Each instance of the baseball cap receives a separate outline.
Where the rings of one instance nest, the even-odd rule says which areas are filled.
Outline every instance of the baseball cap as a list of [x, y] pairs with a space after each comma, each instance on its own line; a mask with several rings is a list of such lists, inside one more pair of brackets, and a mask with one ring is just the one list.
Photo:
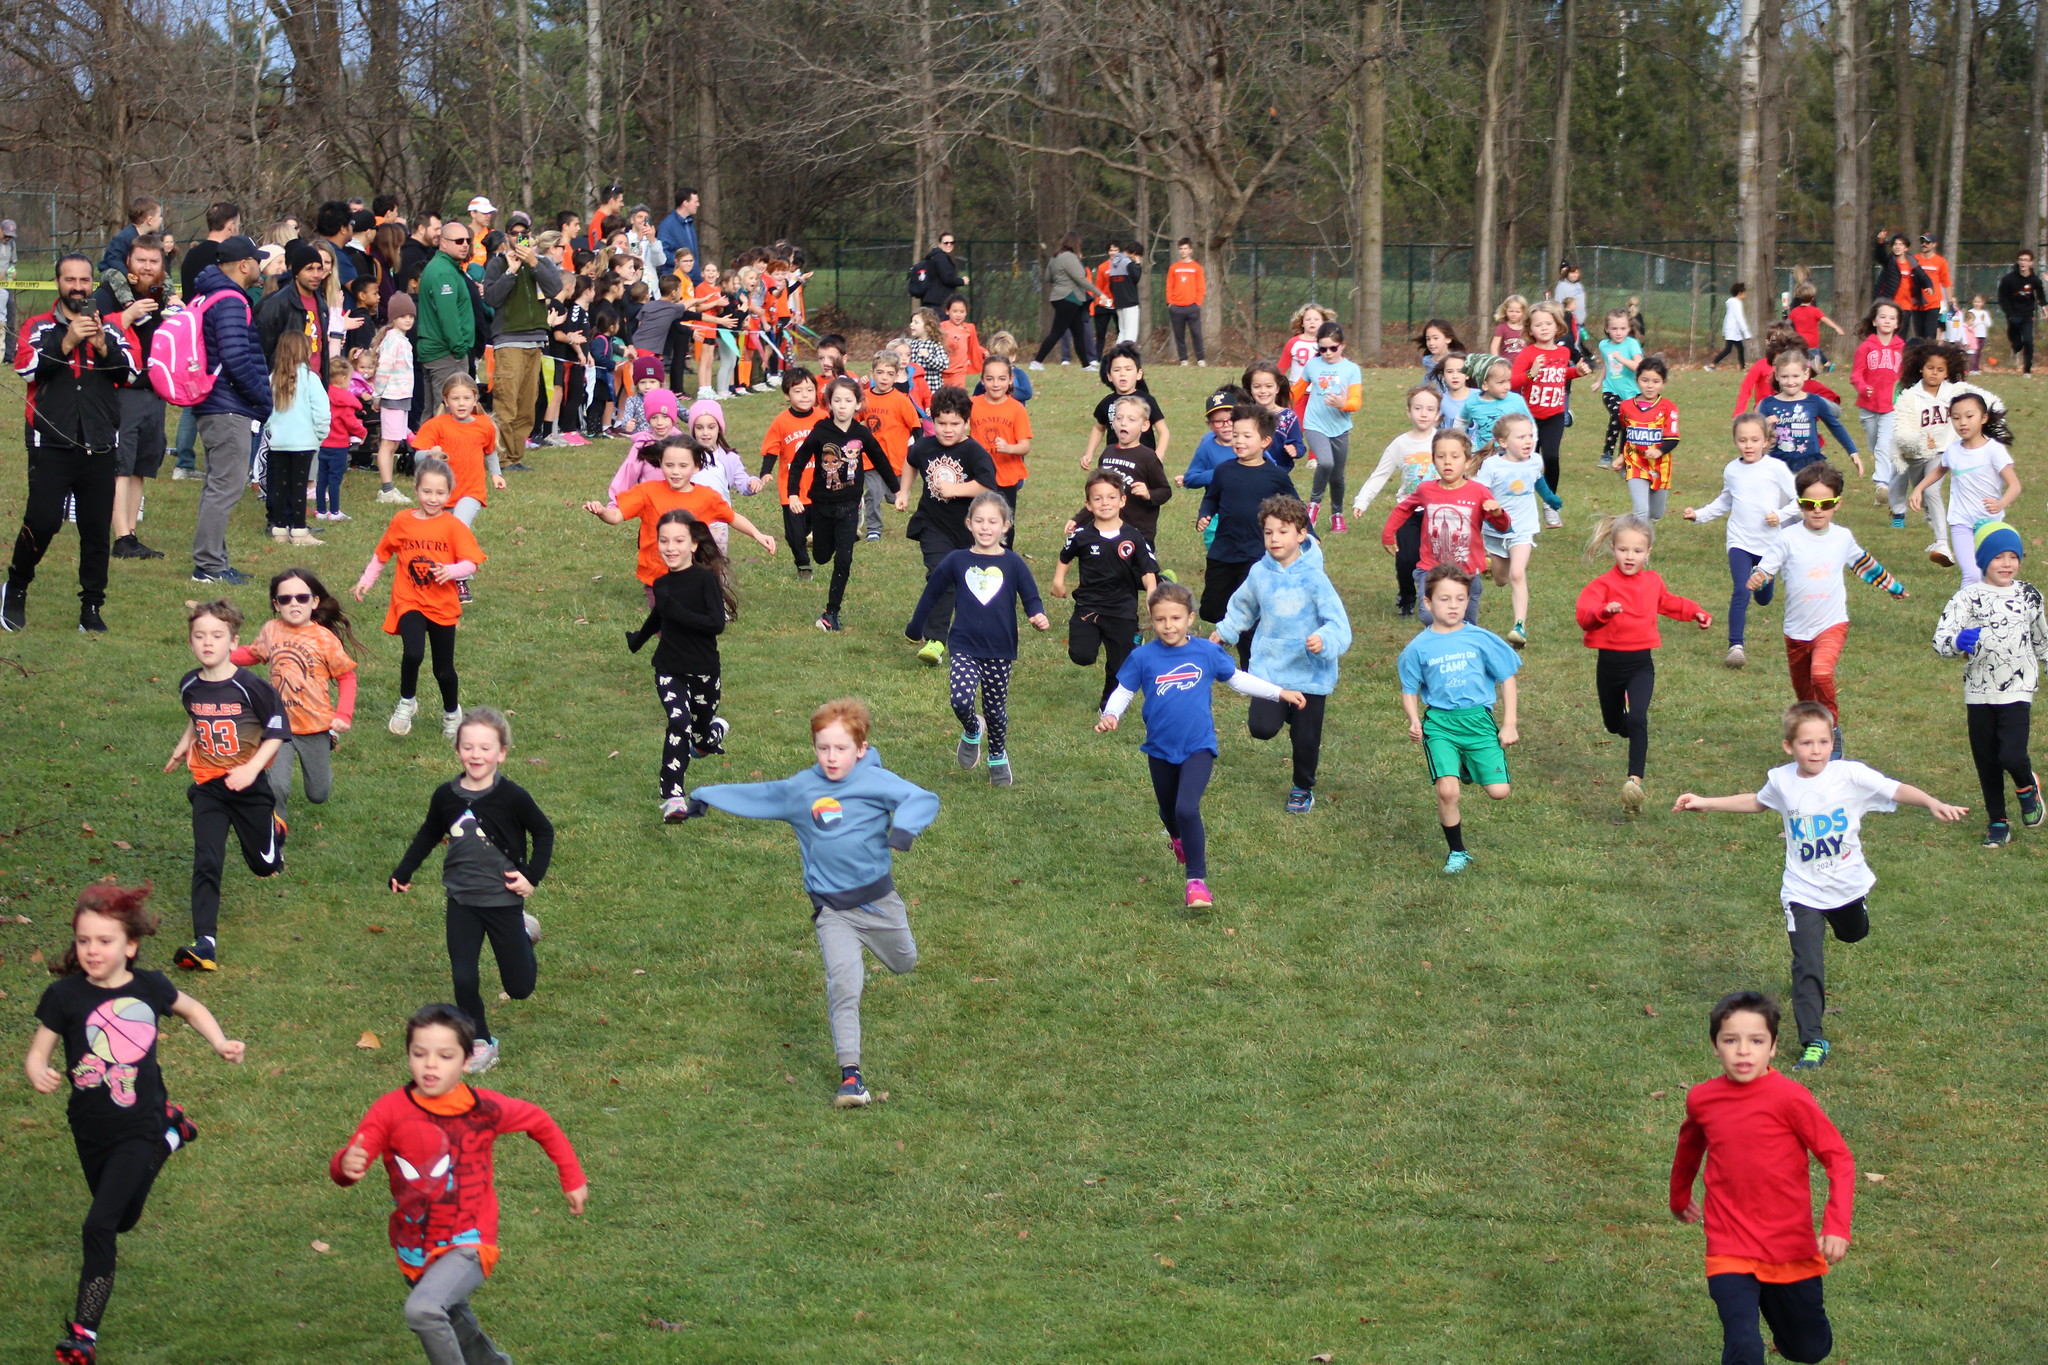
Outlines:
[[1218, 411], [1232, 408], [1242, 401], [1242, 396], [1239, 391], [1231, 387], [1225, 387], [1210, 394], [1205, 404], [1205, 416], [1212, 415]]
[[358, 233], [372, 231], [377, 225], [375, 215], [366, 209], [358, 209], [352, 214], [350, 225], [352, 231]]
[[532, 220], [529, 214], [523, 210], [514, 210], [509, 217], [509, 224], [514, 225], [523, 225], [531, 228]]
[[1935, 234], [1923, 232], [1918, 239], [1922, 244], [1929, 244], [1937, 242], [1939, 239]]
[[236, 235], [224, 239], [219, 245], [215, 260], [220, 263], [230, 263], [247, 260], [255, 260], [259, 258], [260, 253], [256, 243], [246, 235]]
[[473, 198], [467, 205], [467, 211], [473, 214], [481, 214], [488, 215], [495, 214], [498, 210], [486, 196], [480, 195]]
[[10, 219], [0, 219], [0, 233], [9, 236], [15, 235], [18, 230], [15, 221]]

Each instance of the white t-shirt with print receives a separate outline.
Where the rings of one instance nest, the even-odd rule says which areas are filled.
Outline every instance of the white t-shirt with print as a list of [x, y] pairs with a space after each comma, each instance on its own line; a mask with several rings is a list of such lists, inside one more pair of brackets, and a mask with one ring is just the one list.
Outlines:
[[1898, 781], [1856, 760], [1836, 759], [1814, 777], [1801, 777], [1796, 761], [1772, 769], [1757, 797], [1762, 805], [1781, 814], [1787, 851], [1781, 889], [1789, 933], [1793, 927], [1790, 906], [1795, 903], [1819, 910], [1837, 909], [1867, 895], [1876, 881], [1865, 859], [1860, 842], [1860, 821], [1866, 813], [1895, 811]]
[[1971, 528], [1998, 515], [1987, 510], [1984, 499], [2001, 497], [2005, 489], [2000, 471], [2014, 463], [2007, 446], [1988, 437], [1976, 450], [1967, 449], [1960, 441], [1950, 443], [1940, 455], [1940, 462], [1952, 475], [1948, 504], [1948, 522], [1951, 527]]
[[1779, 580], [1779, 591], [1784, 601], [1783, 634], [1794, 640], [1812, 640], [1831, 627], [1848, 622], [1845, 570], [1864, 553], [1851, 531], [1835, 522], [1816, 535], [1801, 522], [1794, 522], [1766, 549], [1759, 568]]

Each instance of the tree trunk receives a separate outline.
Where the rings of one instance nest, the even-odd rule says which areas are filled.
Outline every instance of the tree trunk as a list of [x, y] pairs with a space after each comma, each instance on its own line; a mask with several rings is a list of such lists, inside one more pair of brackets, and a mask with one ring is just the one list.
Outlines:
[[1943, 248], [1952, 261], [1960, 261], [1960, 244], [1962, 196], [1967, 157], [1972, 59], [1975, 42], [1975, 0], [1955, 0], [1954, 27], [1954, 56], [1951, 74], [1951, 102], [1946, 207], [1942, 237]]
[[[1040, 250], [1048, 256], [1056, 251], [1059, 240], [1077, 225], [1073, 158], [1040, 152], [1036, 157], [1037, 187], [1036, 219]], [[1034, 79], [1040, 96], [1049, 104], [1065, 105], [1072, 100], [1075, 64], [1072, 55], [1064, 53], [1037, 68]], [[1078, 136], [1074, 118], [1064, 112], [1042, 114], [1040, 133], [1042, 145], [1062, 149], [1074, 146]], [[1169, 206], [1177, 234], [1189, 234], [1170, 193]]]
[[1834, 79], [1835, 138], [1833, 216], [1833, 315], [1843, 320], [1861, 315], [1865, 301], [1867, 206], [1863, 197], [1865, 188], [1859, 175], [1862, 136], [1860, 62], [1862, 6], [1866, 0], [1834, 0], [1830, 34]]
[[1549, 208], [1544, 271], [1555, 271], [1568, 250], [1572, 75], [1577, 41], [1577, 0], [1561, 0], [1561, 43], [1558, 51], [1550, 167]]
[[[1510, 21], [1509, 44], [1513, 55], [1500, 126], [1500, 153], [1503, 175], [1501, 244], [1496, 289], [1503, 295], [1520, 291], [1517, 280], [1522, 244], [1523, 219], [1527, 210], [1524, 194], [1531, 159], [1515, 155], [1510, 149], [1511, 131], [1523, 128], [1529, 117], [1527, 99], [1530, 88], [1529, 71], [1533, 46], [1525, 12], [1519, 9]], [[1540, 287], [1544, 272], [1539, 264], [1537, 275]]]
[[700, 205], [697, 216], [700, 262], [718, 259], [721, 237], [720, 222], [724, 207], [718, 158], [717, 89], [712, 73], [709, 42], [695, 43], [695, 147]]
[[520, 150], [520, 204], [531, 213], [534, 207], [534, 142], [531, 113], [529, 74], [532, 0], [513, 0], [516, 42], [516, 97]]
[[1764, 234], [1763, 159], [1763, 0], [1741, 0], [1739, 20], [1738, 121], [1736, 156], [1738, 235], [1735, 277], [1749, 288], [1744, 306], [1749, 312], [1753, 332], [1760, 313], [1760, 301], [1769, 288], [1762, 255]]
[[2037, 262], [2040, 258], [2044, 221], [2048, 221], [2048, 126], [2048, 60], [2048, 4], [2037, 3], [2033, 41], [2026, 146], [2029, 150], [2025, 195], [2021, 215], [2020, 245], [2037, 253]]
[[1355, 290], [1354, 325], [1355, 354], [1369, 363], [1378, 359], [1385, 341], [1382, 304], [1385, 231], [1386, 75], [1386, 0], [1363, 0], [1361, 40], [1364, 57], [1358, 84], [1359, 169], [1357, 179], [1357, 234], [1353, 254]]
[[1495, 263], [1499, 224], [1500, 147], [1509, 19], [1512, 0], [1488, 0], [1483, 112], [1480, 125], [1475, 192], [1475, 216], [1471, 264], [1472, 294], [1470, 304], [1474, 336], [1487, 331], [1495, 291]]
[[1758, 254], [1764, 279], [1762, 296], [1752, 292], [1760, 336], [1769, 321], [1781, 315], [1777, 275], [1779, 214], [1785, 170], [1790, 158], [1786, 145], [1786, 110], [1789, 66], [1784, 57], [1784, 0], [1762, 0], [1760, 55], [1761, 61], [1760, 160], [1758, 180], [1760, 199], [1760, 226]]
[[600, 128], [602, 109], [602, 0], [586, 0], [584, 93], [585, 99], [582, 133], [582, 157], [583, 199], [586, 204], [595, 204], [599, 184]]
[[1895, 93], [1895, 131], [1898, 165], [1899, 231], [1911, 240], [1919, 229], [1921, 209], [1916, 141], [1917, 104], [1914, 85], [1915, 73], [1911, 42], [1912, 30], [1911, 0], [1893, 0], [1893, 86]]

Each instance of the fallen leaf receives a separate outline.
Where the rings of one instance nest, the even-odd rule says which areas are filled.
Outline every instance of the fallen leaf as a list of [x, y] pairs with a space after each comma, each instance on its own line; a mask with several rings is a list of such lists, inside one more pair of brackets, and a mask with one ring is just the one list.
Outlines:
[[82, 822], [81, 827], [82, 837], [91, 837], [95, 836], [97, 832], [91, 824]]
[[1653, 1005], [1646, 1004], [1643, 1008], [1645, 1015], [1651, 1017], [1657, 1017], [1657, 1012]]
[[1378, 1317], [1366, 1316], [1359, 1317], [1359, 1324], [1364, 1325], [1376, 1324], [1381, 1321]]
[[30, 917], [24, 915], [16, 914], [13, 918], [13, 923], [25, 925], [33, 922]]
[[1172, 1258], [1161, 1256], [1157, 1258], [1159, 1265], [1164, 1268], [1174, 1268], [1176, 1263]]
[[1866, 1180], [1873, 1183], [1882, 1183], [1886, 1178], [1885, 1174], [1867, 1171], [1864, 1174]]
[[620, 751], [614, 750], [609, 752], [606, 756], [608, 760], [615, 759], [620, 756]]
[[634, 969], [631, 975], [638, 976], [643, 976], [647, 975], [646, 969]]
[[310, 1244], [311, 1249], [316, 1253], [325, 1254], [331, 1252], [331, 1245], [322, 1240], [314, 1239]]
[[356, 1045], [359, 1050], [381, 1049], [381, 1040], [375, 1032], [366, 1030], [360, 1036]]
[[876, 1098], [879, 1102], [886, 1103], [890, 1100], [890, 1092], [886, 1090], [876, 1092]]
[[1659, 1100], [1665, 1098], [1669, 1092], [1665, 1090], [1658, 1090], [1651, 1093], [1650, 1097], [1654, 1100]]
[[29, 956], [29, 961], [31, 964], [40, 965], [45, 961], [44, 956], [41, 950], [37, 949], [32, 951]]
[[786, 1073], [784, 1078], [786, 1083], [795, 1084], [795, 1079], [793, 1075]]
[[1018, 1241], [1027, 1240], [1029, 1236], [1029, 1228], [1020, 1229], [1017, 1235]]
[[119, 850], [128, 851], [132, 849], [132, 845], [125, 841], [115, 840], [112, 845]]
[[588, 619], [584, 617], [574, 618], [574, 624], [581, 625], [589, 624]]
[[1547, 1254], [1542, 1257], [1544, 1264], [1554, 1264], [1559, 1262], [1562, 1258], [1555, 1254]]
[[688, 1321], [674, 1322], [657, 1317], [650, 1317], [648, 1321], [651, 1326], [659, 1330], [673, 1332], [689, 1330], [692, 1324]]
[[381, 934], [387, 931], [384, 926], [372, 924], [365, 927], [367, 932], [373, 934]]
[[1226, 936], [1235, 936], [1237, 932], [1236, 928], [1227, 926], [1222, 930]]
[[1309, 1361], [1326, 1363], [1333, 1361], [1334, 1355], [1329, 1352], [1323, 1352], [1311, 1356]]

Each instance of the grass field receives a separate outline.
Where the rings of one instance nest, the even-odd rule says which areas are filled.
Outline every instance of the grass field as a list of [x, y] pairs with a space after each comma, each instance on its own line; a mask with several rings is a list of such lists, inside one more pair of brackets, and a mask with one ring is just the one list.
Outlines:
[[[742, 616], [724, 642], [730, 756], [697, 765], [696, 781], [781, 777], [807, 764], [810, 707], [845, 692], [870, 699], [885, 762], [943, 797], [940, 820], [896, 866], [924, 957], [915, 975], [869, 981], [866, 1061], [874, 1108], [835, 1113], [819, 968], [789, 831], [724, 817], [664, 828], [652, 788], [660, 725], [647, 664], [619, 640], [642, 613], [630, 535], [575, 510], [605, 487], [621, 447], [541, 452], [478, 522], [488, 562], [459, 636], [464, 699], [513, 713], [512, 764], [561, 831], [555, 869], [532, 904], [546, 924], [539, 993], [493, 1014], [507, 1057], [489, 1083], [548, 1106], [578, 1145], [593, 1184], [589, 1215], [572, 1219], [536, 1146], [500, 1143], [504, 1262], [477, 1302], [485, 1328], [521, 1362], [1292, 1362], [1706, 1362], [1719, 1350], [1698, 1235], [1665, 1214], [1665, 1181], [1686, 1085], [1714, 1074], [1703, 1017], [1726, 989], [1787, 986], [1774, 818], [1668, 814], [1679, 790], [1750, 791], [1781, 757], [1775, 717], [1789, 697], [1774, 608], [1752, 611], [1750, 669], [1724, 670], [1725, 635], [1666, 624], [1645, 814], [1621, 818], [1622, 750], [1598, 727], [1590, 658], [1570, 620], [1586, 524], [1626, 494], [1594, 469], [1603, 412], [1586, 391], [1566, 445], [1567, 526], [1540, 547], [1512, 799], [1466, 807], [1473, 871], [1450, 880], [1419, 755], [1405, 737], [1392, 665], [1413, 624], [1397, 620], [1375, 523], [1327, 545], [1358, 634], [1331, 710], [1317, 809], [1288, 817], [1286, 748], [1248, 740], [1237, 695], [1216, 693], [1223, 756], [1208, 801], [1214, 910], [1187, 914], [1132, 731], [1092, 733], [1099, 674], [1066, 662], [1061, 602], [1049, 637], [1027, 632], [1012, 699], [1016, 789], [956, 769], [942, 682], [900, 637], [922, 575], [899, 516], [858, 558], [842, 637], [811, 628], [825, 591], [748, 544], [738, 551]], [[382, 884], [453, 759], [433, 728], [386, 734], [398, 657], [366, 603], [362, 704], [325, 808], [295, 800], [288, 873], [271, 884], [228, 870], [220, 974], [184, 981], [250, 1049], [247, 1066], [224, 1068], [188, 1029], [165, 1035], [164, 1069], [203, 1137], [170, 1163], [140, 1229], [123, 1240], [107, 1362], [411, 1362], [380, 1181], [338, 1190], [325, 1164], [371, 1099], [404, 1080], [400, 1020], [450, 989], [435, 885], [395, 899]], [[1842, 1361], [2026, 1363], [2047, 1359], [2038, 1058], [2044, 1045], [2043, 835], [1985, 852], [1978, 819], [1947, 827], [1911, 810], [1865, 825], [1879, 881], [1870, 939], [1830, 950], [1834, 1060], [1810, 1082], [1873, 1180], [1859, 1181], [1855, 1245], [1828, 1285]], [[105, 639], [72, 631], [74, 539], [51, 554], [0, 675], [0, 895], [0, 985], [17, 1057], [80, 883], [155, 878], [167, 931], [143, 956], [160, 967], [182, 933], [190, 850], [184, 780], [158, 771], [176, 736], [194, 483], [153, 484], [143, 535], [171, 557], [115, 566]], [[1956, 803], [1980, 804], [1963, 736], [1960, 671], [1926, 644], [1957, 575], [1926, 563], [1924, 528], [1892, 532], [1855, 482], [1845, 520], [1913, 591], [1904, 603], [1854, 584], [1842, 687], [1849, 752]], [[74, 1285], [83, 1192], [59, 1099], [34, 1095], [18, 1074], [0, 1101], [0, 1231], [14, 1288], [0, 1302], [0, 1362], [45, 1360]], [[1038, 439], [1018, 543], [1048, 584], [1096, 381], [1053, 369], [1032, 408]], [[259, 583], [233, 595], [258, 620], [266, 575], [299, 560], [348, 583], [384, 521], [357, 473], [326, 548], [288, 553], [262, 541], [260, 500], [244, 499], [230, 544]], [[1684, 372], [1670, 390], [1687, 417], [1674, 510], [1717, 489], [1732, 375]], [[1652, 561], [1677, 591], [1726, 609], [1723, 531], [1673, 519]], [[1371, 372], [1351, 465], [1355, 483], [1398, 429], [1405, 372]], [[1214, 370], [1154, 372], [1183, 465]], [[1162, 558], [1192, 580], [1201, 564], [1187, 494], [1162, 519]], [[0, 520], [13, 524], [25, 479], [14, 426], [0, 455]], [[2024, 473], [2044, 405], [2008, 378]], [[762, 395], [729, 409], [745, 450], [777, 409]], [[2012, 514], [2034, 530], [2040, 488]], [[741, 508], [779, 531], [766, 498]]]

